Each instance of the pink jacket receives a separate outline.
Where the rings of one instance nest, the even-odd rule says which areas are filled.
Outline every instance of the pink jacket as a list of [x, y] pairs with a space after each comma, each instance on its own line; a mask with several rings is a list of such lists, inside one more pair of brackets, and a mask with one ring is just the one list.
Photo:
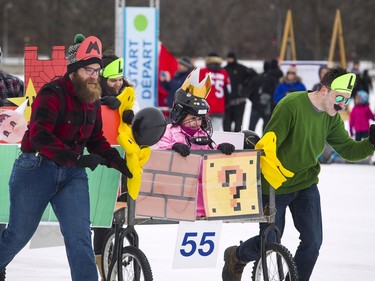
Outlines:
[[370, 120], [375, 120], [374, 115], [371, 111], [368, 104], [358, 104], [353, 107], [353, 108], [350, 114], [349, 124], [351, 137], [352, 136], [354, 135], [354, 131], [357, 132], [364, 132], [368, 131], [370, 126], [369, 121]]
[[[173, 145], [176, 143], [181, 143], [188, 144], [186, 137], [189, 137], [186, 133], [182, 131], [180, 126], [172, 126], [172, 124], [168, 124], [165, 132], [163, 136], [160, 140], [156, 145], [157, 149], [162, 149], [171, 150]], [[210, 150], [211, 148], [207, 145], [199, 145], [191, 143], [191, 145], [190, 149], [193, 150]], [[199, 129], [194, 135], [194, 137], [205, 136], [207, 135], [202, 131], [204, 130]], [[215, 148], [216, 146], [213, 142], [213, 147]]]

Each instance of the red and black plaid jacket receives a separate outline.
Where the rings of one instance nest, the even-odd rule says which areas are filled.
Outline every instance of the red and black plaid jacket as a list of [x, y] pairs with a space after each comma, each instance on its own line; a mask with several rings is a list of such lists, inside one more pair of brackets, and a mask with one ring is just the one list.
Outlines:
[[[61, 78], [55, 80], [51, 83], [46, 85], [40, 90], [32, 104], [32, 112], [28, 129], [25, 134], [22, 141], [21, 148], [22, 152], [38, 152], [43, 156], [62, 166], [75, 166], [76, 159], [82, 154], [85, 147], [87, 147], [89, 153], [95, 153], [105, 158], [109, 166], [118, 166], [116, 165], [110, 165], [112, 160], [120, 156], [117, 150], [111, 147], [103, 135], [102, 126], [100, 102], [89, 104], [82, 103], [74, 93], [73, 86], [67, 73]], [[55, 87], [60, 87], [59, 92]]]
[[21, 97], [24, 95], [24, 85], [23, 81], [16, 77], [7, 73], [0, 71], [0, 106], [10, 106], [15, 105], [11, 102], [6, 100], [8, 99], [6, 98]]

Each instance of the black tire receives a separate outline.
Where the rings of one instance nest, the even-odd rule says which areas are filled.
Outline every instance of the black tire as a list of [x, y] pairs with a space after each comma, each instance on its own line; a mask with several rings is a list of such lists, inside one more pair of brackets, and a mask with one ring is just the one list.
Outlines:
[[147, 258], [143, 252], [138, 248], [131, 246], [127, 246], [122, 249], [122, 280], [118, 280], [117, 267], [117, 262], [115, 263], [111, 272], [111, 277], [109, 281], [152, 281], [153, 279], [151, 267]]
[[[106, 236], [104, 246], [103, 244], [102, 257], [102, 261], [101, 259], [102, 264], [102, 268], [104, 279], [106, 279], [109, 269], [113, 256], [113, 250], [115, 238], [115, 231], [114, 229]], [[132, 245], [128, 238], [126, 237], [123, 242], [123, 247], [127, 246]]]
[[[293, 258], [291, 254], [287, 248], [280, 244], [274, 243], [275, 244], [266, 245], [266, 254], [268, 278], [269, 281], [279, 281], [283, 280], [294, 281], [298, 281], [298, 274], [296, 266]], [[252, 281], [260, 281], [264, 280], [262, 261], [262, 257], [260, 255], [255, 262], [253, 268], [252, 277]]]

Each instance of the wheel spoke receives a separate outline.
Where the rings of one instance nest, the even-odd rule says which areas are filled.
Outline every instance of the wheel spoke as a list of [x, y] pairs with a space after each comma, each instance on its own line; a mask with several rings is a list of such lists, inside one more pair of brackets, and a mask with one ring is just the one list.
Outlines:
[[[270, 245], [266, 245], [266, 256], [267, 276], [269, 281], [281, 281], [285, 280], [290, 281], [297, 281], [298, 277], [297, 270], [293, 259], [290, 253], [287, 248], [279, 244], [272, 244]], [[260, 281], [265, 280], [264, 275], [262, 264], [262, 259], [260, 256], [254, 263], [252, 279], [254, 281]]]

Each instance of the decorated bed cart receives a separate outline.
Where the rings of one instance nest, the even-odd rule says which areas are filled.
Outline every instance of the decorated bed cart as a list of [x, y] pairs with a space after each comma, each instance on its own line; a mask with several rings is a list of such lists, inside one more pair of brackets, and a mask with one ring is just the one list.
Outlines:
[[[115, 229], [107, 239], [103, 256], [103, 268], [108, 280], [132, 280], [127, 277], [135, 275], [143, 276], [140, 280], [152, 280], [151, 267], [145, 255], [139, 248], [139, 241], [135, 226], [140, 223], [156, 224], [167, 223], [177, 223], [183, 221], [209, 221], [214, 220], [232, 223], [239, 222], [270, 222], [269, 226], [262, 236], [262, 254], [256, 262], [253, 274], [254, 280], [267, 280], [267, 275], [278, 274], [281, 281], [287, 274], [293, 281], [297, 275], [292, 256], [286, 248], [280, 244], [280, 234], [273, 222], [273, 216], [276, 211], [274, 205], [274, 189], [270, 190], [270, 205], [264, 209], [262, 203], [260, 159], [261, 150], [240, 150], [228, 156], [216, 151], [195, 151], [186, 158], [172, 151], [152, 150], [149, 160], [143, 167], [141, 187], [136, 201], [127, 195], [127, 202], [116, 202], [122, 185], [126, 184], [126, 179], [121, 180], [119, 171], [102, 166], [93, 171], [87, 170], [89, 178], [92, 227], [109, 227], [114, 222]], [[0, 176], [0, 222], [7, 222], [9, 215], [9, 197], [8, 182], [14, 161], [20, 153], [19, 145], [0, 142], [1, 163]], [[58, 223], [52, 209], [49, 205], [42, 218], [42, 225]], [[275, 231], [277, 239], [274, 244], [266, 245], [265, 241], [269, 231]], [[123, 153], [119, 145], [113, 145], [118, 149]], [[122, 260], [121, 264], [116, 262]]]
[[[253, 272], [253, 280], [279, 280], [283, 280], [288, 277], [292, 280], [297, 280], [297, 271], [291, 254], [280, 242], [280, 233], [273, 223], [274, 215], [276, 211], [274, 201], [274, 189], [270, 190], [270, 204], [263, 208], [260, 175], [260, 160], [261, 150], [245, 150], [237, 151], [229, 156], [213, 151], [194, 151], [187, 157], [183, 157], [172, 151], [153, 150], [150, 159], [143, 168], [142, 183], [138, 197], [136, 201], [127, 196], [127, 205], [115, 212], [113, 220], [116, 229], [107, 241], [103, 255], [103, 268], [107, 275], [108, 280], [114, 280], [116, 276], [125, 280], [126, 270], [123, 263], [119, 265], [116, 260], [126, 260], [129, 256], [129, 246], [138, 248], [138, 236], [134, 227], [137, 224], [149, 224], [178, 223], [184, 221], [222, 221], [230, 223], [243, 222], [265, 222], [270, 224], [262, 235], [262, 253], [256, 261]], [[150, 268], [147, 257], [140, 253], [136, 257], [142, 261], [144, 280], [153, 280], [145, 277]], [[209, 255], [215, 246], [213, 241], [206, 237], [203, 243], [209, 245], [204, 254]], [[266, 245], [265, 241], [269, 232], [276, 232], [276, 238], [275, 243]], [[194, 247], [195, 243], [185, 235], [182, 244]], [[181, 250], [181, 254], [187, 256], [192, 252]], [[215, 232], [209, 232], [213, 237]], [[273, 279], [268, 276], [278, 276]]]

